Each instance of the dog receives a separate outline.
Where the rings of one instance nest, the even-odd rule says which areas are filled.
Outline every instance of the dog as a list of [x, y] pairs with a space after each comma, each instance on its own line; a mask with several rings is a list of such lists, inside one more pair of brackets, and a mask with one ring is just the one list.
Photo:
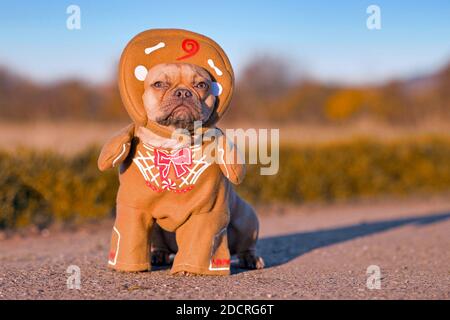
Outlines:
[[[160, 124], [176, 129], [185, 129], [192, 132], [195, 121], [206, 122], [211, 115], [215, 102], [215, 97], [207, 94], [212, 82], [209, 73], [201, 67], [183, 63], [181, 64], [158, 64], [149, 71], [145, 83], [145, 92], [143, 96], [144, 105], [149, 118]], [[230, 196], [230, 212], [231, 216], [228, 228], [229, 249], [231, 254], [237, 254], [240, 268], [255, 269], [260, 269], [264, 267], [264, 260], [255, 254], [255, 248], [259, 229], [257, 217], [252, 207], [234, 192]], [[154, 231], [152, 241], [152, 264], [158, 266], [170, 264], [169, 254], [177, 252], [175, 233], [165, 231], [157, 225]], [[172, 139], [166, 139], [153, 135], [147, 129], [140, 127], [137, 135], [141, 140], [152, 145], [175, 148], [180, 146]]]
[[[142, 82], [143, 92], [141, 97], [139, 119], [122, 130], [104, 145], [98, 161], [100, 171], [119, 165], [119, 175], [120, 185], [117, 198], [117, 213], [111, 241], [111, 249], [108, 262], [109, 267], [123, 271], [143, 271], [155, 266], [171, 264], [170, 255], [175, 254], [171, 274], [189, 274], [226, 275], [230, 273], [230, 255], [237, 255], [239, 268], [260, 269], [264, 267], [264, 260], [256, 254], [259, 225], [254, 209], [235, 192], [231, 185], [241, 183], [245, 172], [245, 166], [235, 162], [217, 161], [220, 150], [223, 161], [225, 154], [237, 157], [239, 153], [236, 147], [214, 124], [219, 118], [218, 111], [220, 88], [211, 73], [202, 66], [194, 63], [173, 61], [155, 64], [142, 74], [135, 72], [136, 78]], [[214, 131], [214, 143], [203, 142], [204, 131], [199, 136], [195, 126], [199, 123]], [[182, 131], [184, 139], [160, 134], [162, 128], [168, 132]], [[196, 34], [181, 30], [182, 36], [198, 37], [199, 41], [208, 41]], [[204, 155], [205, 146], [214, 146], [212, 156]], [[132, 119], [137, 118], [129, 110]]]

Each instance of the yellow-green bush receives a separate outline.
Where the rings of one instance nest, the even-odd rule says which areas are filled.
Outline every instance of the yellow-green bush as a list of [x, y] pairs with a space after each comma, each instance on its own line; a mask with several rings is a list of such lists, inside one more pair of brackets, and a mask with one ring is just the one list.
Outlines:
[[[276, 176], [261, 176], [257, 165], [249, 166], [247, 176], [243, 184], [237, 188], [239, 193], [254, 203], [282, 202], [297, 203], [312, 201], [328, 201], [385, 195], [403, 195], [418, 192], [443, 192], [450, 191], [450, 139], [429, 138], [420, 140], [385, 143], [363, 140], [307, 146], [283, 147], [280, 151], [280, 170]], [[32, 225], [43, 227], [55, 222], [66, 223], [77, 223], [89, 220], [102, 218], [112, 214], [118, 185], [117, 171], [113, 170], [101, 174], [96, 167], [98, 148], [93, 147], [74, 157], [66, 157], [50, 152], [39, 152], [23, 150], [12, 153], [0, 153], [0, 229], [12, 229]]]
[[329, 201], [381, 195], [402, 195], [419, 192], [441, 192], [450, 190], [450, 139], [426, 138], [420, 140], [385, 143], [368, 140], [357, 140], [349, 142], [340, 142], [311, 146], [282, 148], [280, 154], [280, 169], [278, 174], [274, 176], [261, 176], [257, 165], [249, 166], [246, 180], [238, 189], [244, 196], [254, 201], [267, 202], [275, 201], [280, 202], [288, 202]]
[[98, 152], [98, 148], [92, 148], [72, 158], [62, 156], [51, 152], [39, 152], [23, 150], [10, 154], [0, 154], [0, 228], [17, 228], [32, 224], [43, 227], [53, 222], [76, 223], [87, 220], [101, 218], [110, 214], [114, 204], [115, 194], [118, 184], [116, 173], [112, 171], [104, 174], [100, 173], [95, 165]]

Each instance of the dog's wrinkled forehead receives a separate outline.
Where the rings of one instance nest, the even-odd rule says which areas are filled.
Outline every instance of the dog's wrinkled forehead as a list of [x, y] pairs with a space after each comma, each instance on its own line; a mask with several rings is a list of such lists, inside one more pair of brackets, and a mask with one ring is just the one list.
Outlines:
[[156, 65], [149, 69], [144, 82], [146, 86], [153, 82], [158, 80], [173, 81], [197, 81], [204, 80], [211, 81], [211, 77], [209, 73], [203, 68], [199, 66], [191, 64], [185, 63], [162, 63], [157, 65]]

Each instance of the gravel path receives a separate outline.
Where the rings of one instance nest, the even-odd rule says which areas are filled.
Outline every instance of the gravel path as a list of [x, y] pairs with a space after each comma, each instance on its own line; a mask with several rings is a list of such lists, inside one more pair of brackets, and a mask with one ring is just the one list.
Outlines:
[[[419, 299], [450, 299], [450, 199], [427, 199], [384, 203], [348, 205], [338, 205], [327, 207], [295, 207], [278, 210], [260, 207], [261, 219], [261, 236], [259, 251], [269, 267], [259, 271], [246, 271], [234, 268], [231, 277], [190, 277], [170, 276], [167, 269], [142, 273], [121, 273], [108, 270], [105, 266], [112, 221], [73, 232], [56, 232], [49, 235], [23, 238], [17, 237], [0, 241], [0, 299], [241, 299]], [[376, 264], [381, 270], [381, 289], [367, 289], [367, 267]], [[66, 282], [69, 275], [66, 271], [70, 265], [80, 266], [81, 274], [81, 290], [68, 289]]]

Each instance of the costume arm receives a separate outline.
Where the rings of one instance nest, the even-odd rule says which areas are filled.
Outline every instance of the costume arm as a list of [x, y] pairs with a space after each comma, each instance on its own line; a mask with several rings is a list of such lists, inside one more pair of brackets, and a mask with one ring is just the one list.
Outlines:
[[102, 171], [112, 168], [118, 165], [123, 162], [128, 155], [131, 146], [131, 142], [133, 138], [135, 127], [133, 123], [124, 128], [111, 138], [109, 140], [103, 147], [101, 151], [100, 155], [98, 159], [98, 168]]
[[217, 161], [223, 174], [234, 184], [240, 184], [243, 180], [245, 176], [246, 170], [244, 161], [245, 159], [234, 143], [234, 142], [227, 138], [223, 132], [219, 130], [222, 134], [218, 137], [217, 154]]

